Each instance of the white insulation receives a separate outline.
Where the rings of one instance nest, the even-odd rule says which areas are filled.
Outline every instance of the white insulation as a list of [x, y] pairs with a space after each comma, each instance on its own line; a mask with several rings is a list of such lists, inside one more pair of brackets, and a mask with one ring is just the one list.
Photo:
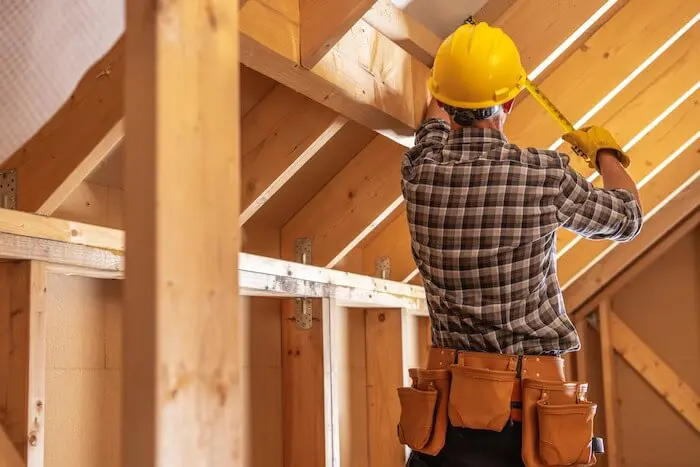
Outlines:
[[37, 132], [55, 113], [69, 97], [86, 71], [114, 45], [124, 30], [124, 0], [0, 0], [0, 103], [0, 164], [9, 157]]

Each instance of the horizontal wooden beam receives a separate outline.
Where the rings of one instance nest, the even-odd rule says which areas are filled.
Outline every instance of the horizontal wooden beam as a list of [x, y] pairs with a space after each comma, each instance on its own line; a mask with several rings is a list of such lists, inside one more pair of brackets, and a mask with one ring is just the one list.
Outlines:
[[245, 65], [334, 110], [344, 116], [410, 147], [415, 129], [419, 124], [428, 102], [427, 80], [429, 68], [360, 19], [325, 55], [311, 70], [301, 66], [300, 47], [300, 23], [299, 2], [295, 0], [249, 0], [240, 11], [241, 60]]
[[363, 17], [364, 21], [411, 55], [417, 58], [426, 65], [431, 67], [435, 56], [442, 41], [439, 37], [423, 25], [399, 9], [389, 0], [377, 0], [375, 4]]
[[[124, 265], [124, 231], [72, 222], [4, 209], [0, 209], [0, 259], [16, 259], [37, 260], [78, 268], [64, 270], [68, 273], [101, 277], [94, 270], [114, 272], [110, 277], [123, 277]], [[348, 306], [408, 308], [422, 308], [424, 300], [424, 290], [418, 287], [371, 277], [259, 256], [241, 253], [239, 257], [239, 278], [242, 295], [253, 296], [290, 297], [331, 297]]]
[[300, 0], [300, 29], [301, 63], [305, 68], [313, 68], [338, 41], [374, 4], [376, 0]]
[[696, 432], [700, 433], [700, 396], [639, 337], [614, 313], [610, 313], [609, 318], [611, 342], [615, 350], [657, 393], [663, 397]]

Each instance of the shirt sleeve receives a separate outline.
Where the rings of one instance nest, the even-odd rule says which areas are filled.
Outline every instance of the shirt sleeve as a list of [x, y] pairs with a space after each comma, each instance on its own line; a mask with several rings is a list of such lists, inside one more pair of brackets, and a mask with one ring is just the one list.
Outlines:
[[560, 185], [560, 192], [557, 199], [558, 216], [562, 226], [586, 238], [597, 240], [605, 239], [623, 242], [629, 241], [636, 237], [642, 229], [643, 217], [640, 206], [633, 194], [626, 190], [620, 189], [604, 189], [596, 187], [574, 170], [567, 164], [564, 169], [564, 175]]
[[417, 162], [423, 155], [427, 151], [438, 149], [445, 145], [449, 136], [450, 128], [449, 123], [444, 120], [436, 118], [429, 118], [424, 121], [417, 130], [415, 137], [415, 144], [406, 154], [408, 161], [412, 164]]

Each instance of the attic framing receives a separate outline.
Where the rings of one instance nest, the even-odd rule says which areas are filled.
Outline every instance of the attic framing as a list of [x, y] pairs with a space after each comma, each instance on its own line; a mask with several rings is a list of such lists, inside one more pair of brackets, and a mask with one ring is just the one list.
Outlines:
[[[280, 416], [284, 465], [341, 466], [348, 461], [347, 439], [358, 433], [346, 415], [363, 400], [363, 457], [371, 467], [403, 465], [405, 452], [395, 441], [396, 386], [405, 383], [407, 369], [423, 363], [431, 340], [425, 296], [411, 253], [397, 169], [429, 102], [425, 82], [441, 38], [389, 1], [249, 0], [235, 3], [195, 1], [144, 12], [135, 0], [128, 0], [126, 34], [86, 73], [69, 102], [28, 142], [0, 166], [18, 173], [17, 210], [0, 209], [0, 331], [17, 339], [0, 350], [0, 460], [10, 466], [44, 467], [45, 333], [46, 281], [53, 275], [125, 281], [125, 338], [141, 343], [125, 353], [125, 378], [138, 382], [125, 393], [123, 465], [163, 465], [174, 455], [193, 465], [243, 465], [238, 450], [249, 433], [231, 426], [250, 417], [241, 401], [242, 354], [202, 317], [201, 309], [209, 306], [214, 320], [238, 332], [241, 299], [273, 299], [279, 309], [281, 376], [285, 390]], [[558, 261], [565, 303], [578, 328], [599, 329], [606, 427], [613, 441], [621, 428], [616, 412], [615, 355], [619, 355], [698, 432], [697, 394], [614, 312], [611, 297], [700, 223], [699, 109], [698, 8], [683, 0], [562, 1], [543, 12], [537, 0], [490, 1], [475, 15], [513, 33], [534, 81], [575, 120], [605, 124], [619, 138], [634, 161], [630, 170], [641, 191], [647, 214], [644, 231], [634, 242], [622, 245], [584, 241], [565, 231], [558, 236]], [[123, 228], [110, 228], [60, 217], [60, 207], [110, 161], [126, 160], [113, 188], [124, 197], [127, 213]], [[522, 94], [507, 128], [515, 144], [559, 148], [560, 131], [531, 97]], [[202, 446], [167, 426], [174, 412], [201, 431], [216, 427], [211, 441]], [[175, 18], [182, 23], [179, 41], [204, 47], [185, 53], [170, 42], [163, 24]], [[568, 364], [570, 375], [586, 380], [589, 342]], [[177, 368], [182, 363], [197, 376], [192, 386], [185, 373], [155, 379], [157, 367]], [[297, 318], [299, 299], [311, 306], [311, 329], [301, 327]], [[192, 357], [203, 346], [220, 360], [217, 369]], [[294, 248], [299, 239], [310, 239], [312, 252], [303, 265]], [[222, 406], [225, 417], [206, 420], [190, 416], [193, 406], [215, 414]], [[166, 413], [153, 394], [170, 394], [173, 410]], [[595, 174], [574, 157], [574, 167], [599, 186]], [[176, 350], [166, 336], [182, 335], [186, 345]], [[180, 85], [193, 91], [165, 101], [155, 95], [175, 96]], [[175, 283], [186, 291], [177, 297], [166, 290]], [[613, 448], [609, 465], [619, 464], [621, 451]], [[202, 257], [212, 261], [216, 268], [203, 267]], [[362, 388], [350, 387], [359, 374]], [[162, 76], [183, 76], [182, 83]]]

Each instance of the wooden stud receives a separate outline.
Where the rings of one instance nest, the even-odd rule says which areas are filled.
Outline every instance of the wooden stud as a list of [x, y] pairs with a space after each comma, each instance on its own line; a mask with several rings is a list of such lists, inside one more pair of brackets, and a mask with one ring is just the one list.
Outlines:
[[238, 250], [240, 242], [238, 219], [240, 195], [239, 150], [240, 137], [238, 4], [219, 0], [158, 3], [157, 8], [137, 0], [128, 0], [126, 12], [126, 143], [125, 200], [129, 276], [125, 284], [124, 329], [124, 349], [122, 466], [206, 466], [241, 465], [241, 374], [238, 335]]
[[616, 467], [618, 464], [618, 450], [616, 425], [617, 403], [617, 392], [615, 378], [614, 358], [610, 325], [611, 305], [610, 301], [607, 300], [601, 303], [598, 311], [599, 325], [599, 329], [601, 341], [601, 361], [604, 398], [606, 438], [606, 457], [609, 467]]
[[46, 272], [43, 263], [24, 261], [0, 263], [0, 331], [2, 335], [0, 342], [0, 430], [3, 425], [7, 435], [17, 453], [26, 463], [27, 467], [44, 467], [45, 363], [46, 340], [45, 327], [45, 288]]
[[402, 311], [398, 309], [367, 309], [366, 314], [366, 351], [367, 397], [369, 450], [369, 467], [400, 467], [404, 465], [405, 459], [404, 447], [398, 442], [396, 428], [401, 412], [396, 389], [402, 386], [404, 369], [400, 360], [391, 356], [402, 355]]
[[29, 212], [40, 212], [49, 216], [66, 197], [101, 159], [107, 155], [117, 139], [115, 134], [109, 132], [117, 125], [123, 114], [124, 41], [120, 39], [113, 48], [87, 71], [69, 100], [27, 143], [0, 166], [0, 169], [13, 168], [17, 169], [17, 209]]
[[690, 426], [700, 433], [700, 396], [685, 382], [664, 362], [618, 317], [614, 313], [610, 313], [610, 330], [611, 340], [616, 352], [657, 392], [667, 401]]
[[301, 61], [302, 65], [309, 69], [313, 68], [350, 28], [354, 24], [373, 6], [376, 0], [300, 0], [300, 29]]
[[587, 381], [588, 377], [587, 372], [586, 345], [586, 337], [587, 321], [584, 319], [575, 320], [575, 326], [579, 336], [581, 348], [575, 353], [576, 377], [577, 381]]

